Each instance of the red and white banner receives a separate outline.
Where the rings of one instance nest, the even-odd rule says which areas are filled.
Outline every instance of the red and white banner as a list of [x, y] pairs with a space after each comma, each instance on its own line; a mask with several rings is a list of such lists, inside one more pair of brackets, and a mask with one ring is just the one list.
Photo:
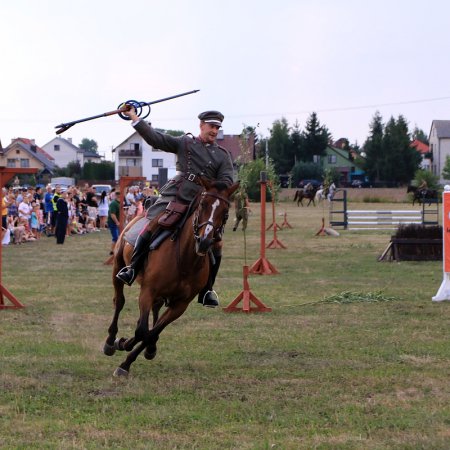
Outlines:
[[436, 295], [431, 299], [434, 301], [441, 301], [450, 300], [450, 186], [446, 185], [444, 189], [442, 203], [442, 216], [443, 238], [443, 281]]

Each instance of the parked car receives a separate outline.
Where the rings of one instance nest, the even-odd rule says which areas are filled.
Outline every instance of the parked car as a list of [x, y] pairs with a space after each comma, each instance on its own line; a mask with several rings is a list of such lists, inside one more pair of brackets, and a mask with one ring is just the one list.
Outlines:
[[97, 196], [100, 196], [104, 190], [108, 195], [111, 190], [112, 190], [112, 186], [110, 185], [92, 185], [92, 186], [94, 189]]
[[350, 185], [352, 187], [362, 188], [363, 187], [372, 187], [370, 183], [362, 180], [356, 179], [352, 181]]

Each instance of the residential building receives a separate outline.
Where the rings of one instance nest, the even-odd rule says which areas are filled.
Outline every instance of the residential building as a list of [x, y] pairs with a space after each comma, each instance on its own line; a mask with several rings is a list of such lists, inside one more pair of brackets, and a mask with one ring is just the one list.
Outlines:
[[416, 139], [411, 142], [410, 147], [414, 148], [418, 151], [421, 156], [421, 160], [420, 167], [421, 169], [431, 171], [432, 169], [432, 159], [430, 151], [429, 145], [422, 142]]
[[[168, 179], [175, 174], [176, 155], [155, 149], [143, 140], [143, 138], [136, 132], [135, 132], [113, 150], [115, 157], [115, 179], [118, 180], [121, 176], [138, 177], [145, 177], [153, 184], [159, 184], [161, 175], [161, 169], [167, 169], [167, 173]], [[217, 139], [218, 144], [226, 149], [230, 152], [233, 162], [241, 155], [240, 135], [224, 135], [221, 129]], [[249, 154], [244, 156], [243, 160], [248, 161], [253, 159], [253, 154], [254, 136], [250, 134], [248, 142]]]
[[326, 155], [322, 156], [320, 162], [324, 170], [331, 169], [336, 170], [339, 174], [339, 183], [342, 185], [348, 185], [354, 180], [364, 180], [365, 172], [358, 165], [355, 161], [350, 151], [329, 145], [326, 149]]
[[0, 166], [3, 166], [11, 168], [37, 168], [36, 180], [40, 180], [47, 175], [51, 176], [55, 167], [53, 159], [47, 152], [35, 144], [34, 139], [20, 138], [15, 138], [8, 146], [0, 151]]
[[101, 162], [101, 156], [94, 152], [87, 151], [76, 146], [72, 143], [72, 139], [70, 138], [65, 139], [60, 136], [57, 136], [43, 146], [43, 149], [53, 158], [56, 165], [61, 168], [66, 167], [70, 163], [78, 161], [81, 167], [87, 162]]
[[429, 149], [431, 154], [432, 162], [431, 166], [433, 174], [437, 175], [441, 184], [449, 180], [444, 180], [442, 177], [442, 171], [445, 165], [447, 156], [450, 156], [450, 120], [433, 120], [430, 131], [429, 138]]
[[150, 145], [136, 132], [135, 132], [113, 150], [115, 157], [115, 179], [118, 180], [121, 176], [136, 177], [145, 177], [153, 184], [158, 184], [161, 176], [161, 169], [165, 169], [172, 174], [175, 170], [176, 156], [175, 154], [162, 151], [154, 148]]

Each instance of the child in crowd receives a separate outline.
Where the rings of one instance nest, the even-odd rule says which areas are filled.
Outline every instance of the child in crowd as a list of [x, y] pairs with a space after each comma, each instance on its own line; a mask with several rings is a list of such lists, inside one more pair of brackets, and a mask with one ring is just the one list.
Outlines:
[[40, 205], [37, 203], [33, 202], [33, 203], [30, 222], [32, 235], [35, 239], [39, 239], [40, 237], [40, 226], [39, 219], [38, 214], [39, 216]]

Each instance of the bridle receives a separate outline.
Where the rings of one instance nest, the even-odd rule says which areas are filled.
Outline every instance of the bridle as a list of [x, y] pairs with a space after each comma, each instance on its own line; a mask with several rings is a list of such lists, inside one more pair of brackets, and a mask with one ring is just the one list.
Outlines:
[[[228, 212], [231, 202], [226, 198], [216, 193], [208, 192], [204, 191], [201, 195], [199, 205], [196, 210], [193, 219], [193, 229], [195, 241], [198, 242], [201, 240], [199, 233], [202, 228], [208, 226], [208, 225], [212, 227], [214, 231], [213, 234], [213, 240], [217, 241], [221, 240], [221, 235], [224, 224], [225, 225], [228, 218], [229, 217]], [[208, 196], [215, 198], [225, 203], [227, 207], [223, 220], [220, 226], [214, 227], [213, 221], [208, 220], [199, 224], [199, 216], [200, 208], [203, 199]]]

